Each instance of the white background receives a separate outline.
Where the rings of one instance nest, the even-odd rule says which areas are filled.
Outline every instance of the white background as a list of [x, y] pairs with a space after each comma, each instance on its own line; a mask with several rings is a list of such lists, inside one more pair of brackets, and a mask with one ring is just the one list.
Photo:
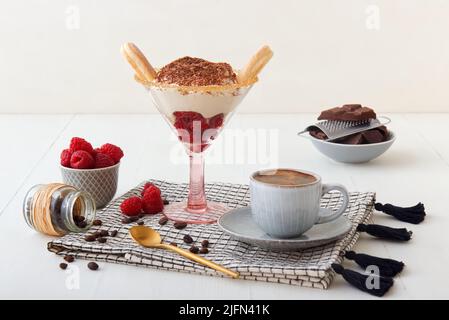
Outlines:
[[155, 112], [150, 100], [132, 79], [132, 71], [119, 54], [119, 46], [126, 41], [133, 41], [142, 48], [154, 66], [161, 66], [180, 56], [193, 55], [217, 61], [225, 60], [237, 68], [241, 67], [262, 44], [269, 44], [276, 54], [261, 76], [261, 81], [240, 107], [239, 112], [249, 113], [272, 112], [316, 112], [327, 106], [333, 106], [348, 102], [357, 102], [372, 106], [379, 112], [449, 112], [449, 46], [448, 42], [449, 18], [449, 1], [439, 0], [313, 0], [287, 0], [273, 1], [251, 0], [215, 0], [209, 1], [157, 0], [34, 0], [0, 0], [0, 113], [132, 113]]

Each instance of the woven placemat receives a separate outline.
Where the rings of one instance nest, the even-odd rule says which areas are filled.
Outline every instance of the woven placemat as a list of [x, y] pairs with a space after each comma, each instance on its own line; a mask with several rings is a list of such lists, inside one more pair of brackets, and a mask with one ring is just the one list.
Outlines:
[[[269, 251], [232, 239], [215, 224], [209, 225], [189, 225], [183, 230], [174, 229], [172, 221], [161, 227], [158, 222], [162, 214], [148, 215], [141, 219], [145, 224], [159, 231], [164, 242], [175, 242], [180, 247], [187, 249], [191, 246], [183, 243], [183, 236], [188, 234], [195, 240], [197, 245], [204, 239], [210, 240], [209, 252], [205, 257], [219, 264], [239, 272], [242, 279], [279, 283], [327, 289], [334, 275], [330, 264], [341, 262], [341, 254], [352, 247], [358, 239], [357, 224], [368, 222], [372, 214], [375, 193], [351, 192], [350, 197], [350, 205], [344, 214], [352, 223], [352, 230], [342, 239], [323, 246], [292, 252], [279, 252]], [[134, 195], [139, 195], [145, 182], [112, 202], [105, 208], [98, 212], [96, 216], [104, 222], [101, 227], [93, 226], [89, 232], [101, 230], [118, 230], [117, 236], [108, 238], [105, 244], [84, 241], [84, 235], [72, 233], [48, 243], [48, 250], [61, 255], [69, 254], [82, 259], [111, 262], [148, 267], [165, 270], [195, 273], [216, 276], [223, 276], [219, 273], [165, 250], [143, 248], [135, 243], [128, 234], [128, 229], [137, 223], [123, 224], [119, 206], [124, 199]], [[205, 185], [208, 200], [224, 203], [233, 208], [249, 205], [249, 186], [243, 184], [209, 183]], [[160, 188], [163, 194], [170, 202], [183, 200], [187, 197], [188, 185], [156, 180], [148, 180]], [[341, 201], [340, 193], [330, 193], [322, 199], [321, 206], [331, 208], [338, 206]]]

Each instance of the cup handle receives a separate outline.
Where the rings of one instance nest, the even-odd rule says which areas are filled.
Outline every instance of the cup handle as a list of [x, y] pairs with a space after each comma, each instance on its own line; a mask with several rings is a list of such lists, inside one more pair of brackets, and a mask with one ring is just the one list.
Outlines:
[[339, 209], [335, 212], [326, 208], [320, 208], [318, 220], [316, 223], [319, 224], [329, 222], [336, 219], [342, 215], [348, 207], [349, 201], [349, 195], [347, 189], [343, 185], [339, 184], [322, 184], [322, 196], [330, 191], [335, 190], [341, 193], [343, 197], [343, 202]]

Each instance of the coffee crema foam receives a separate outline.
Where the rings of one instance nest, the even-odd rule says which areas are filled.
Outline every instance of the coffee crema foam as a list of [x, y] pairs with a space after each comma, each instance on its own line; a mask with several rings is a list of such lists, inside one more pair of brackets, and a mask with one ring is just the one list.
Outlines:
[[317, 178], [312, 175], [305, 173], [293, 170], [283, 169], [277, 170], [265, 171], [257, 173], [254, 177], [255, 180], [264, 183], [275, 185], [298, 186], [310, 184], [316, 182]]

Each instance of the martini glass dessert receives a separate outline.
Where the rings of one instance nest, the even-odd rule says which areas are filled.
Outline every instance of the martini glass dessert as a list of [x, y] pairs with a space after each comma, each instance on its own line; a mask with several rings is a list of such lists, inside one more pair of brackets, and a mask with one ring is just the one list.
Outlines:
[[204, 184], [204, 152], [217, 137], [232, 115], [239, 104], [257, 80], [257, 76], [272, 56], [272, 51], [266, 46], [260, 49], [251, 59], [245, 68], [238, 72], [234, 71], [228, 63], [213, 63], [199, 58], [185, 57], [176, 60], [158, 70], [154, 69], [139, 49], [133, 43], [127, 43], [122, 46], [123, 54], [135, 71], [135, 79], [148, 90], [158, 110], [168, 123], [184, 146], [190, 159], [190, 176], [188, 197], [186, 202], [171, 203], [165, 207], [163, 214], [171, 220], [190, 223], [213, 223], [224, 213], [229, 210], [226, 205], [206, 200]]

